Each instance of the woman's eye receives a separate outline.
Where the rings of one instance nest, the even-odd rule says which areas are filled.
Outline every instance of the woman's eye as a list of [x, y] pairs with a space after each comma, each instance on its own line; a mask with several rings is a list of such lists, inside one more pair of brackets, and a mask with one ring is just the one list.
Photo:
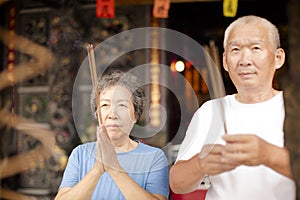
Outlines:
[[107, 107], [109, 105], [107, 104], [101, 104], [100, 107], [102, 108], [103, 107]]
[[120, 107], [124, 107], [127, 108], [127, 105], [125, 104], [119, 104]]

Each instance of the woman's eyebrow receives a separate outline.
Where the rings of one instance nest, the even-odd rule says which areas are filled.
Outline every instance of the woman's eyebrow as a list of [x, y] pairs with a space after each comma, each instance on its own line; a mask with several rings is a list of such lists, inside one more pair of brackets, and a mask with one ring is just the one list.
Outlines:
[[108, 99], [100, 99], [100, 101], [111, 101]]
[[130, 100], [126, 99], [121, 99], [116, 102], [128, 102], [126, 103], [132, 102]]
[[[127, 103], [132, 102], [130, 100], [126, 99], [118, 99], [117, 102], [129, 102]], [[100, 99], [100, 101], [110, 102], [112, 100], [108, 99]]]

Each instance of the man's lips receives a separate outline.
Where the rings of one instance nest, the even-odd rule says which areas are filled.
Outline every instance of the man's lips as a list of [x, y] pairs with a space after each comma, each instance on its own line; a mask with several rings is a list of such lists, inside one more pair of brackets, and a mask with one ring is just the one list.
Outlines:
[[254, 75], [257, 73], [253, 72], [239, 72], [238, 75], [243, 77], [252, 76], [250, 75]]
[[254, 74], [255, 74], [255, 72], [247, 71], [242, 71], [237, 74], [241, 75]]

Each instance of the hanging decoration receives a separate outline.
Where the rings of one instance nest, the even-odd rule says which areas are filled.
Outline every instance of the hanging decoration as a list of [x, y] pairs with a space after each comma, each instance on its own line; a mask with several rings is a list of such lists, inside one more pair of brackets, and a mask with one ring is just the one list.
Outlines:
[[14, 45], [15, 40], [14, 39], [16, 27], [16, 8], [15, 6], [11, 6], [9, 10], [9, 25], [8, 44], [7, 65], [7, 69], [8, 73], [7, 74], [7, 78], [12, 86], [15, 85], [14, 69], [15, 67], [15, 48], [14, 50], [15, 43]]
[[[150, 33], [151, 37], [151, 42], [153, 46], [158, 47], [156, 48], [152, 48], [150, 51], [150, 67], [150, 87], [150, 110], [149, 115], [151, 120], [150, 123], [151, 127], [155, 127], [156, 128], [161, 126], [161, 95], [161, 89], [160, 85], [161, 79], [161, 73], [159, 65], [161, 58], [159, 47], [160, 43], [160, 36], [158, 30], [154, 30]], [[159, 25], [156, 19], [152, 22], [152, 26], [156, 27], [160, 26]]]
[[154, 0], [153, 12], [153, 16], [157, 18], [168, 18], [168, 13], [170, 6], [170, 0]]
[[223, 3], [223, 13], [225, 17], [235, 17], [236, 15], [237, 10], [238, 6], [238, 0], [224, 0]]
[[96, 17], [101, 18], [114, 18], [115, 16], [115, 9], [114, 0], [97, 0], [96, 3]]
[[8, 35], [7, 62], [7, 79], [10, 84], [12, 87], [12, 96], [13, 102], [11, 107], [11, 111], [12, 115], [11, 123], [14, 124], [14, 117], [16, 102], [15, 103], [16, 98], [16, 94], [15, 77], [15, 48], [14, 50], [15, 44], [15, 38], [14, 38], [16, 30], [16, 7], [17, 6], [13, 5], [9, 8], [9, 23], [8, 27], [9, 29]]

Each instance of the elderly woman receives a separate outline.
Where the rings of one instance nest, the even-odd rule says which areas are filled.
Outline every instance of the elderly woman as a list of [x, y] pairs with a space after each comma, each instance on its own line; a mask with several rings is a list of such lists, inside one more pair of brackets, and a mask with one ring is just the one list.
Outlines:
[[99, 93], [98, 109], [97, 106], [94, 90], [92, 93], [91, 103], [92, 111], [96, 117], [97, 109], [101, 110], [101, 124], [97, 129], [97, 141], [80, 145], [74, 149], [69, 158], [58, 193], [55, 199], [81, 199], [114, 199], [167, 199], [169, 194], [168, 177], [168, 162], [162, 150], [139, 142], [131, 139], [129, 136], [134, 125], [142, 114], [145, 100], [144, 92], [138, 79], [130, 73], [126, 73], [119, 71], [114, 71], [103, 76], [98, 83]]

